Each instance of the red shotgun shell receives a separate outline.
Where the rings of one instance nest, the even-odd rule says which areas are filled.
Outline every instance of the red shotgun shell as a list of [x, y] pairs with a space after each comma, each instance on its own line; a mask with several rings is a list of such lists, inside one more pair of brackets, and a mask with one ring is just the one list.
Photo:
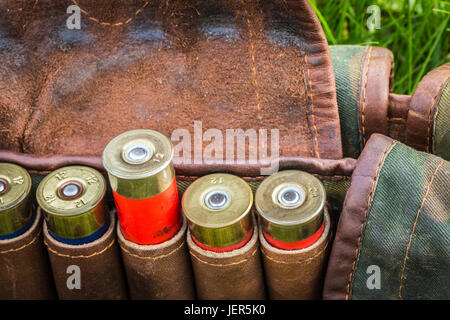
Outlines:
[[180, 204], [172, 161], [174, 152], [172, 143], [167, 137], [156, 131], [144, 129], [140, 129], [125, 132], [111, 140], [106, 147], [103, 154], [103, 165], [107, 171], [112, 189], [122, 233], [127, 240], [142, 245], [155, 245], [171, 239], [180, 229], [182, 222], [180, 210]]

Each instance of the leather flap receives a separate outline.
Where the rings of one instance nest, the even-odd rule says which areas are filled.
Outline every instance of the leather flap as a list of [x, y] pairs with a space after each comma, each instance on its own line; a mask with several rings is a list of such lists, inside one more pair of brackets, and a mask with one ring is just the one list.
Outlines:
[[[194, 136], [194, 121], [200, 122], [204, 145], [209, 143], [207, 129], [218, 129], [225, 140], [227, 129], [260, 130], [279, 130], [279, 152], [281, 157], [296, 157], [338, 159], [342, 157], [341, 140], [333, 71], [327, 43], [319, 22], [307, 0], [287, 1], [276, 0], [264, 1], [162, 1], [124, 0], [120, 1], [66, 0], [23, 0], [15, 2], [8, 1], [0, 5], [0, 118], [0, 149], [39, 156], [91, 156], [98, 157], [109, 140], [124, 131], [136, 128], [151, 128], [162, 132], [170, 137], [175, 130], [182, 129]], [[76, 5], [80, 8], [81, 28], [72, 30], [67, 27], [69, 5]], [[258, 146], [248, 143], [247, 150], [249, 154]], [[198, 166], [212, 167], [203, 161]]]

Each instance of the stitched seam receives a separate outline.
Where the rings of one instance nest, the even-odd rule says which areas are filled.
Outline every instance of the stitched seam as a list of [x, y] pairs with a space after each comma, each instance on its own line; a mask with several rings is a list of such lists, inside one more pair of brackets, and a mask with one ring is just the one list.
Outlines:
[[93, 17], [85, 10], [79, 5], [78, 0], [72, 0], [73, 3], [80, 8], [80, 11], [84, 14], [91, 20], [97, 23], [102, 25], [115, 27], [125, 25], [129, 23], [135, 19], [148, 5], [150, 2], [150, 0], [146, 1], [134, 14], [134, 15], [124, 21], [120, 22], [112, 23], [101, 21], [97, 18]]
[[430, 143], [431, 135], [430, 137], [431, 129], [431, 125], [433, 121], [431, 119], [432, 112], [434, 108], [437, 98], [449, 79], [450, 77], [450, 76], [448, 76], [438, 89], [433, 99], [429, 108], [428, 114], [428, 118], [427, 123], [428, 121], [427, 136], [427, 142], [426, 151], [429, 152], [430, 152]]
[[366, 70], [363, 82], [364, 84], [362, 95], [363, 101], [362, 100], [361, 111], [361, 129], [362, 133], [363, 145], [367, 144], [366, 143], [366, 138], [365, 117], [365, 111], [367, 94], [368, 76], [370, 64], [372, 56], [372, 47], [369, 47], [368, 52], [368, 61]]
[[[220, 266], [218, 267], [225, 266], [229, 266], [236, 265], [240, 264], [249, 260], [249, 258], [245, 259], [239, 261], [226, 264], [218, 264], [210, 263], [201, 259], [197, 256], [190, 250], [189, 250], [192, 257], [196, 258], [199, 262], [212, 266]], [[256, 254], [257, 250], [256, 248], [251, 255], [252, 256], [254, 256]]]
[[[349, 180], [351, 177], [351, 175], [348, 176], [344, 175], [329, 175], [317, 174], [313, 174], [314, 176], [319, 177], [330, 178], [334, 178], [342, 180]], [[259, 182], [258, 179], [262, 179], [266, 177], [264, 176], [246, 176], [240, 178], [245, 179], [254, 180], [256, 181], [245, 181], [248, 182]], [[27, 170], [30, 172], [28, 173], [37, 174], [48, 174], [52, 172], [52, 171]], [[186, 176], [176, 175], [177, 179], [197, 179], [201, 176]], [[183, 182], [185, 181], [181, 181], [179, 182]]]
[[185, 243], [185, 241], [183, 241], [178, 247], [168, 253], [167, 254], [154, 257], [144, 257], [137, 254], [132, 253], [128, 250], [122, 246], [120, 246], [123, 251], [127, 253], [127, 254], [140, 259], [149, 260], [155, 260], [163, 258], [171, 255], [180, 249]]
[[407, 260], [408, 258], [409, 250], [412, 244], [413, 237], [415, 233], [416, 225], [417, 225], [420, 213], [422, 210], [426, 200], [429, 194], [434, 179], [442, 165], [444, 164], [445, 160], [442, 160], [437, 167], [434, 172], [427, 187], [427, 189], [420, 206], [417, 212], [413, 226], [406, 249], [405, 255], [403, 263], [400, 281], [399, 292], [398, 294], [400, 299], [403, 299], [402, 294], [403, 284], [406, 267]]
[[388, 118], [388, 121], [395, 121], [406, 122], [406, 119], [402, 118]]
[[80, 258], [84, 258], [86, 259], [103, 253], [113, 246], [112, 245], [115, 243], [115, 239], [113, 239], [109, 245], [102, 250], [86, 256], [85, 255], [73, 256], [65, 254], [62, 254], [55, 250], [49, 247], [49, 246], [46, 240], [44, 238], [44, 243], [47, 247], [50, 252], [52, 252], [52, 253], [62, 257], [66, 257], [74, 259]]
[[282, 264], [304, 264], [316, 258], [321, 255], [328, 249], [329, 241], [327, 241], [327, 242], [324, 247], [324, 248], [314, 255], [307, 259], [300, 261], [296, 261], [288, 262], [279, 260], [269, 257], [265, 250], [263, 249], [261, 249], [261, 250], [264, 255], [264, 257], [274, 262]]
[[312, 89], [311, 71], [310, 71], [308, 59], [308, 56], [305, 52], [304, 57], [304, 66], [306, 69], [306, 73], [305, 75], [307, 79], [306, 79], [308, 83], [305, 87], [306, 91], [306, 95], [309, 97], [308, 101], [310, 106], [310, 110], [311, 116], [310, 114], [311, 121], [313, 128], [312, 132], [313, 144], [313, 149], [314, 149], [313, 153], [315, 157], [320, 159], [320, 156], [318, 140], [318, 131], [315, 118], [314, 109], [315, 108], [314, 103]]
[[353, 276], [356, 271], [356, 266], [358, 258], [360, 252], [361, 240], [365, 226], [367, 222], [367, 217], [370, 206], [375, 192], [375, 188], [376, 182], [380, 173], [385, 158], [387, 154], [391, 148], [397, 141], [393, 140], [386, 148], [381, 157], [377, 166], [376, 173], [372, 180], [372, 182], [370, 190], [366, 207], [364, 211], [363, 222], [360, 229], [360, 234], [357, 241], [357, 245], [355, 249], [355, 255], [354, 260], [352, 264], [352, 269], [348, 276], [347, 284], [346, 289], [346, 300], [349, 300], [350, 296], [350, 288], [353, 278]]
[[[324, 178], [325, 180], [329, 178], [331, 179], [333, 178], [340, 179], [337, 181], [343, 180], [347, 180], [351, 179], [351, 176], [339, 175], [327, 175], [315, 174], [311, 174], [313, 175], [320, 178]], [[251, 181], [245, 181], [249, 183], [252, 182], [261, 182], [257, 179], [263, 179], [266, 177], [264, 176], [245, 177], [241, 177], [240, 175], [240, 178], [245, 180], [246, 179], [253, 180]], [[177, 179], [195, 179], [199, 178], [199, 176], [177, 176]]]
[[19, 251], [29, 246], [35, 242], [41, 234], [42, 230], [39, 230], [38, 234], [28, 243], [20, 247], [15, 249], [11, 249], [3, 251], [0, 251], [0, 254], [4, 254], [6, 253]]
[[[351, 175], [348, 176], [344, 175], [328, 175], [318, 174], [314, 174], [312, 175], [324, 177], [341, 178], [347, 179], [351, 177]], [[196, 179], [200, 177], [201, 176], [191, 176], [181, 175], [177, 175], [177, 178], [186, 179]], [[258, 179], [265, 178], [265, 176], [240, 176], [240, 178], [245, 179]]]
[[249, 38], [250, 49], [250, 53], [252, 61], [252, 71], [253, 81], [255, 89], [255, 96], [257, 104], [257, 110], [259, 111], [261, 108], [259, 92], [259, 85], [257, 76], [256, 61], [254, 42], [253, 39], [255, 38], [255, 34], [254, 34], [248, 12], [246, 8], [246, 4], [244, 0], [240, 0], [243, 8], [244, 14], [248, 28]]

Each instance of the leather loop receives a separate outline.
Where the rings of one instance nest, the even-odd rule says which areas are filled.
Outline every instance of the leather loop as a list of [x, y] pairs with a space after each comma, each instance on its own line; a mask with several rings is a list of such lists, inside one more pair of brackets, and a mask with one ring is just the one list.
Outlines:
[[178, 233], [171, 239], [160, 244], [154, 245], [139, 245], [125, 239], [122, 232], [119, 224], [117, 227], [117, 232], [125, 268], [127, 276], [131, 299], [174, 300], [189, 300], [195, 298], [194, 286], [191, 267], [187, 250], [186, 239], [187, 221], [183, 217], [183, 224]]
[[389, 132], [389, 136], [394, 139], [401, 141], [405, 141], [406, 127], [406, 121], [411, 100], [411, 96], [407, 95], [399, 95], [391, 93], [389, 96], [388, 126]]
[[202, 249], [193, 241], [190, 233], [188, 230], [187, 241], [193, 268], [198, 298], [202, 300], [260, 300], [266, 298], [258, 237], [259, 230], [255, 224], [253, 235], [249, 242], [244, 246], [230, 252], [225, 252], [219, 253]]
[[21, 300], [30, 299], [34, 300], [55, 299], [56, 295], [47, 254], [43, 243], [42, 228], [42, 223], [43, 219], [42, 214], [38, 212], [32, 225], [25, 233], [15, 238], [6, 240], [0, 240], [0, 299], [4, 300], [17, 299]]
[[315, 243], [310, 246], [300, 250], [281, 250], [274, 247], [269, 244], [261, 232], [259, 237], [261, 245], [261, 250], [263, 258], [266, 281], [270, 299], [285, 300], [316, 300], [321, 298], [324, 276], [328, 259], [329, 250], [331, 246], [331, 220], [327, 211], [324, 220], [325, 227], [321, 236]]
[[[115, 232], [116, 220], [114, 212], [110, 212], [110, 226], [104, 235], [100, 238], [90, 243], [79, 245], [69, 245], [57, 241], [49, 234], [46, 222], [43, 227], [44, 241], [47, 247], [56, 287], [59, 299], [65, 300], [92, 299], [96, 300], [100, 299], [115, 300], [126, 299], [128, 295], [123, 271], [120, 258]], [[75, 287], [68, 287], [69, 282]], [[75, 286], [79, 280], [79, 286]]]
[[436, 111], [436, 107], [443, 90], [445, 86], [448, 82], [450, 77], [450, 62], [435, 69], [427, 74], [421, 81], [411, 98], [410, 108], [408, 112], [406, 127], [406, 144], [420, 151], [432, 152], [433, 119]]
[[369, 47], [364, 64], [360, 95], [359, 112], [359, 121], [363, 147], [373, 133], [388, 135], [388, 119], [389, 97], [390, 91], [392, 86], [393, 70], [394, 65], [392, 52], [386, 49], [377, 47]]

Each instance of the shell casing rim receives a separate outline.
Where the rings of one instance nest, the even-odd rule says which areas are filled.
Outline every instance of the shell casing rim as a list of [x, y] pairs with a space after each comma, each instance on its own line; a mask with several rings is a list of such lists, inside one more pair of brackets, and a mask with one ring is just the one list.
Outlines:
[[[149, 129], [136, 129], [132, 130], [126, 131], [118, 135], [109, 141], [104, 150], [102, 156], [102, 163], [106, 171], [111, 175], [119, 179], [128, 180], [141, 180], [158, 174], [163, 171], [172, 164], [174, 153], [174, 148], [170, 139], [163, 134], [157, 131]], [[152, 145], [152, 154], [149, 160], [142, 163], [131, 164], [121, 157], [127, 145], [131, 144], [132, 139], [129, 141], [123, 143], [119, 143], [121, 139], [125, 139], [131, 136], [139, 134], [148, 134], [148, 136], [160, 140], [157, 140], [161, 145], [167, 147], [167, 150], [161, 150], [169, 152], [164, 152], [163, 156], [165, 160], [157, 165], [155, 169], [142, 172], [123, 172], [123, 170], [118, 169], [111, 161], [113, 153], [114, 154], [123, 160], [117, 162], [122, 164], [123, 166], [138, 169], [145, 168], [145, 164], [153, 158], [158, 153], [155, 149], [154, 143], [148, 139], [147, 142]], [[143, 139], [135, 137], [134, 140], [136, 145], [141, 143]]]
[[[80, 239], [92, 235], [103, 227], [108, 220], [108, 214], [105, 201], [106, 189], [106, 183], [105, 179], [101, 173], [93, 168], [85, 166], [75, 166], [63, 167], [53, 171], [44, 178], [39, 185], [36, 192], [36, 199], [43, 214], [49, 230], [58, 237], [66, 239]], [[71, 181], [81, 182], [85, 189], [95, 183], [94, 187], [91, 187], [93, 191], [93, 197], [87, 201], [86, 205], [76, 209], [72, 209], [69, 213], [60, 211], [63, 209], [50, 206], [44, 200], [44, 191], [46, 187], [50, 188], [55, 196], [58, 197], [60, 187]], [[88, 188], [75, 199], [68, 199], [58, 198], [63, 203], [73, 203], [73, 201], [83, 198]], [[57, 177], [64, 172], [62, 179]], [[90, 176], [80, 177], [85, 173]], [[56, 183], [52, 179], [56, 178]], [[93, 177], [94, 179], [89, 182]]]
[[[239, 177], [230, 174], [222, 173], [205, 175], [193, 182], [187, 189], [183, 195], [182, 201], [182, 211], [186, 218], [192, 235], [195, 239], [206, 246], [219, 248], [237, 244], [243, 241], [253, 227], [252, 213], [253, 201], [253, 193], [249, 185]], [[204, 202], [207, 195], [213, 191], [224, 191], [229, 193], [230, 201], [227, 205], [220, 209], [216, 210], [208, 208]], [[210, 222], [201, 221], [202, 217], [206, 217], [209, 215], [222, 215], [221, 220], [226, 221]], [[226, 220], [227, 216], [223, 214], [230, 210], [234, 213], [229, 221]], [[233, 199], [239, 199], [235, 208], [233, 208]], [[202, 214], [190, 214], [198, 210], [202, 210]], [[239, 186], [239, 188], [232, 188], [232, 186]], [[241, 196], [237, 197], [238, 193]]]
[[[275, 240], [286, 242], [295, 242], [304, 240], [315, 234], [320, 228], [323, 222], [326, 198], [326, 192], [322, 183], [319, 179], [312, 175], [303, 171], [297, 170], [285, 170], [267, 178], [261, 183], [256, 192], [255, 197], [255, 208], [260, 218], [262, 230]], [[271, 216], [266, 213], [267, 208], [261, 208], [260, 198], [263, 197], [264, 188], [268, 189], [268, 193], [274, 192], [277, 188], [269, 188], [272, 184], [277, 185], [288, 184], [297, 184], [306, 190], [307, 194], [305, 195], [306, 199], [302, 205], [291, 209], [280, 206], [276, 209], [286, 213], [293, 212], [298, 209], [301, 210], [302, 206], [312, 199], [312, 193], [306, 184], [301, 184], [297, 182], [282, 180], [292, 174], [307, 177], [318, 187], [319, 205], [304, 216], [294, 220], [288, 221], [283, 221], [276, 217]], [[296, 214], [299, 216], [305, 214], [301, 212]], [[277, 184], [275, 179], [280, 179], [280, 182]]]
[[[32, 182], [30, 174], [23, 168], [22, 167], [15, 164], [3, 162], [4, 163], [0, 163], [0, 165], [4, 165], [14, 167], [19, 170], [23, 174], [24, 182], [22, 182], [26, 184], [26, 188], [21, 192], [20, 196], [11, 201], [10, 201], [9, 205], [7, 205], [3, 207], [0, 206], [0, 213], [7, 210], [14, 208], [30, 195], [32, 184]], [[9, 186], [8, 185], [7, 192], [0, 196], [0, 197], [4, 197], [6, 195], [11, 191], [12, 187], [11, 179], [5, 175], [0, 173], [0, 177], [2, 177], [7, 181]]]
[[[206, 228], [210, 228], [214, 229], [217, 228], [226, 227], [238, 222], [250, 212], [253, 206], [253, 193], [250, 187], [244, 180], [237, 176], [229, 174], [223, 173], [216, 174], [211, 174], [203, 176], [194, 181], [186, 190], [183, 195], [181, 202], [182, 210], [188, 220], [197, 225]], [[185, 199], [189, 196], [191, 191], [200, 183], [207, 179], [214, 178], [218, 178], [221, 176], [234, 177], [230, 179], [238, 178], [235, 181], [240, 183], [248, 192], [248, 205], [242, 207], [241, 213], [232, 220], [222, 224], [217, 224], [205, 223], [192, 218], [192, 216], [188, 213], [192, 209], [186, 210]], [[218, 214], [224, 211], [229, 210], [229, 205], [220, 210], [216, 210], [208, 209], [203, 203], [203, 197], [207, 195], [213, 188], [211, 187], [209, 188], [203, 188], [201, 192], [200, 191], [201, 198], [199, 207], [203, 208], [207, 213], [213, 213]], [[224, 190], [223, 186], [222, 188], [215, 188], [218, 190]], [[230, 202], [233, 202], [233, 197], [231, 197]]]
[[[7, 171], [11, 174], [10, 170], [24, 178], [22, 184], [26, 184], [24, 189], [20, 191], [19, 195], [10, 201], [4, 207], [0, 208], [0, 236], [6, 236], [15, 233], [26, 227], [30, 222], [33, 217], [33, 212], [30, 194], [31, 194], [32, 182], [31, 177], [27, 171], [22, 167], [12, 163], [2, 162], [0, 165], [5, 166], [10, 169]], [[10, 177], [5, 174], [0, 174], [8, 184], [9, 185], [5, 192], [0, 197], [3, 198], [15, 187], [13, 183], [14, 178]]]
[[[47, 213], [55, 216], [68, 217], [73, 217], [85, 214], [88, 211], [96, 207], [104, 198], [106, 194], [107, 188], [106, 180], [101, 173], [97, 170], [93, 168], [86, 166], [76, 165], [70, 166], [62, 167], [53, 171], [42, 179], [38, 186], [36, 190], [36, 199], [39, 206], [43, 211]], [[100, 186], [102, 189], [101, 193], [97, 193], [96, 201], [90, 201], [88, 206], [83, 206], [77, 209], [72, 209], [71, 212], [62, 212], [56, 208], [51, 206], [46, 205], [46, 201], [43, 201], [44, 196], [42, 192], [45, 185], [53, 176], [62, 171], [70, 169], [78, 169], [90, 171], [97, 176], [95, 178], [99, 178]], [[59, 193], [58, 188], [55, 188], [54, 193], [60, 200], [65, 201], [70, 201], [78, 199], [83, 197], [87, 190], [86, 185], [87, 183], [82, 178], [78, 177], [69, 177], [71, 178], [66, 178], [57, 185], [62, 185], [68, 181], [75, 181], [79, 182], [83, 185], [85, 189], [77, 198], [64, 200], [66, 199], [59, 198], [58, 193]]]

